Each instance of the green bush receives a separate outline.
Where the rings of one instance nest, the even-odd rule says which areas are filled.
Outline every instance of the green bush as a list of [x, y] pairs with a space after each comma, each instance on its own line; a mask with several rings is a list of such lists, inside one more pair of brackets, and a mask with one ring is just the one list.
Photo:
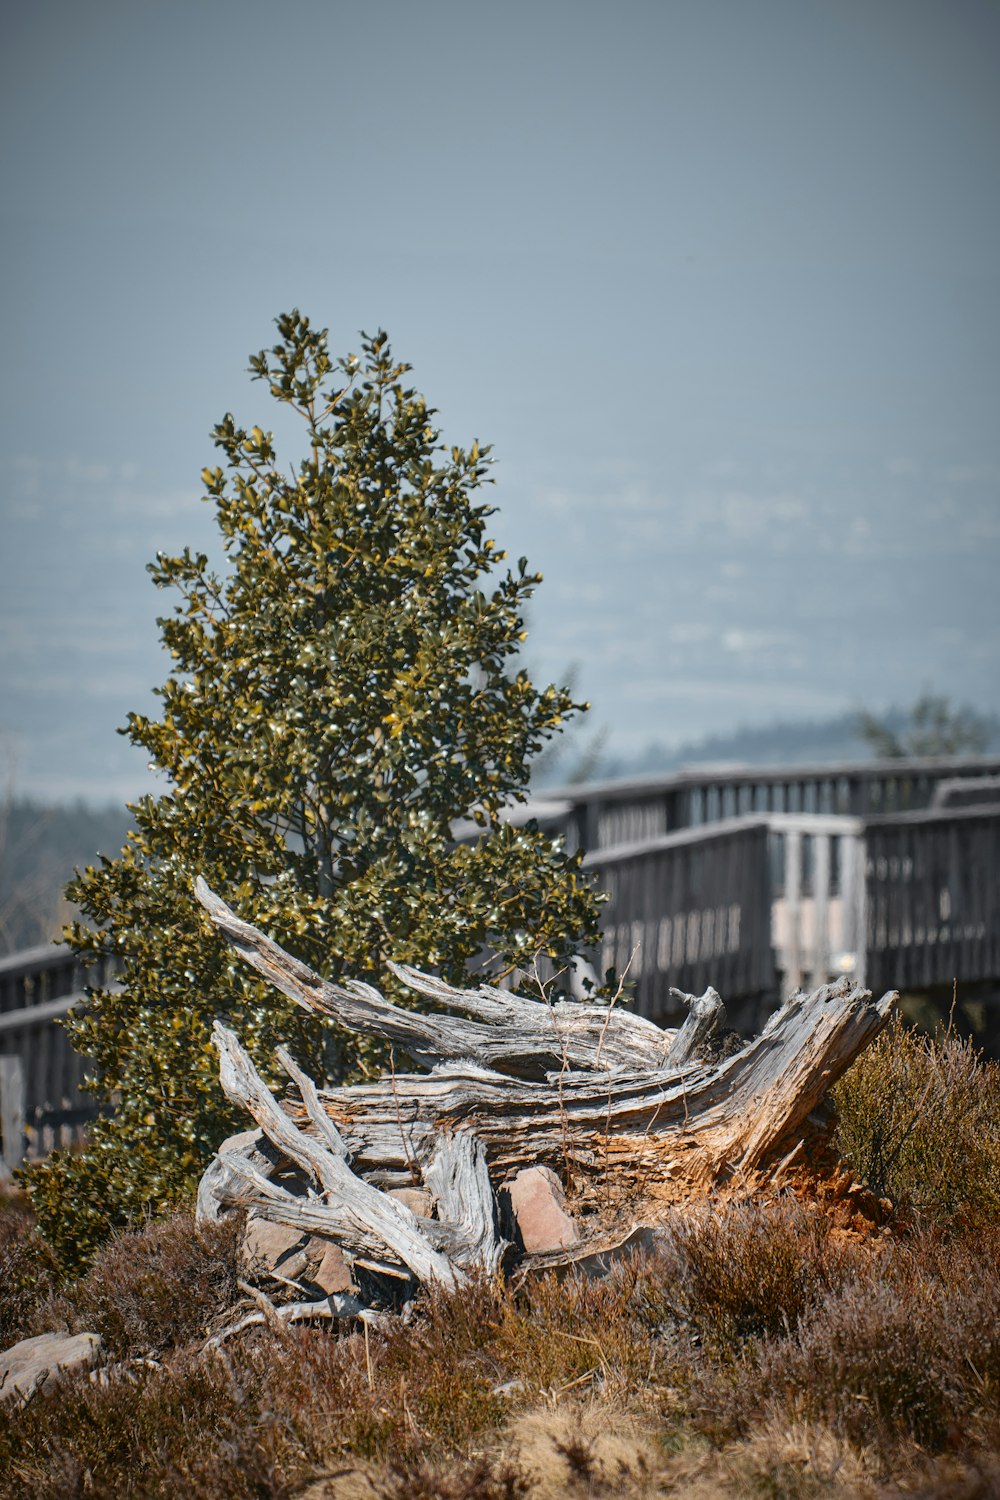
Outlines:
[[837, 1143], [845, 1158], [877, 1195], [891, 1199], [899, 1207], [936, 1220], [956, 1218], [968, 1222], [1000, 1223], [1000, 1064], [984, 1060], [971, 1041], [960, 1038], [949, 1029], [930, 1035], [914, 1031], [897, 1018], [859, 1057], [833, 1090], [838, 1112]]
[[[97, 992], [69, 1023], [75, 1044], [96, 1063], [96, 1088], [113, 1106], [80, 1156], [58, 1155], [26, 1173], [41, 1227], [67, 1265], [80, 1267], [112, 1230], [186, 1202], [208, 1158], [236, 1122], [219, 1086], [210, 1025], [222, 1017], [238, 1032], [268, 1081], [275, 1082], [274, 1045], [282, 1041], [318, 1079], [357, 1076], [378, 1060], [372, 1049], [303, 1013], [242, 966], [204, 918], [191, 889], [199, 873], [237, 909], [325, 976], [365, 979], [403, 998], [385, 963], [390, 958], [433, 968], [454, 982], [478, 966], [492, 976], [544, 953], [560, 973], [597, 940], [597, 902], [578, 859], [533, 825], [516, 829], [498, 819], [503, 805], [526, 796], [531, 760], [579, 707], [565, 687], [536, 688], [518, 662], [525, 604], [539, 580], [523, 557], [512, 571], [487, 531], [488, 449], [444, 448], [425, 400], [408, 386], [383, 334], [364, 339], [362, 358], [331, 359], [326, 337], [296, 312], [278, 319], [279, 344], [251, 359], [252, 374], [302, 423], [301, 458], [280, 466], [271, 434], [226, 416], [213, 433], [227, 465], [202, 471], [227, 563], [223, 573], [189, 550], [150, 565], [155, 583], [180, 597], [160, 626], [173, 669], [159, 693], [161, 717], [130, 714], [127, 734], [161, 772], [168, 790], [132, 805], [135, 825], [119, 858], [88, 868], [67, 890], [85, 917], [67, 936], [78, 954], [118, 958], [122, 989]], [[478, 838], [455, 845], [451, 829], [458, 818], [479, 828]]]

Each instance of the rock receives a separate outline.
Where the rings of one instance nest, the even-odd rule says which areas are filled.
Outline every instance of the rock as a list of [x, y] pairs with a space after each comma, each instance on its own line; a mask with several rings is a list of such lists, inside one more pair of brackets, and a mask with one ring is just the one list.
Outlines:
[[565, 1195], [557, 1175], [548, 1167], [537, 1166], [524, 1169], [506, 1186], [509, 1202], [525, 1251], [529, 1253], [541, 1253], [569, 1247], [579, 1242], [580, 1236], [575, 1223], [565, 1210]]
[[322, 1295], [356, 1291], [349, 1264], [339, 1247], [330, 1240], [275, 1223], [252, 1213], [248, 1218], [241, 1247], [242, 1257], [252, 1268], [280, 1280], [298, 1282], [308, 1291], [313, 1290]]
[[388, 1189], [387, 1195], [401, 1202], [416, 1215], [427, 1218], [433, 1217], [434, 1199], [430, 1192], [424, 1188], [410, 1187]]
[[351, 1270], [345, 1257], [338, 1245], [326, 1241], [323, 1255], [316, 1269], [309, 1278], [326, 1296], [337, 1293], [356, 1292], [357, 1288], [353, 1282]]
[[290, 1262], [294, 1261], [300, 1270], [305, 1269], [306, 1262], [305, 1249], [309, 1236], [300, 1230], [268, 1220], [252, 1213], [248, 1217], [241, 1245], [242, 1258], [249, 1264], [262, 1264], [267, 1271], [279, 1270], [283, 1276], [296, 1279], [297, 1271], [290, 1268]]
[[77, 1370], [92, 1368], [98, 1362], [104, 1346], [100, 1335], [91, 1331], [77, 1334], [48, 1333], [23, 1340], [0, 1355], [0, 1401], [14, 1399], [23, 1405], [39, 1390], [46, 1391], [52, 1389], [62, 1376]]

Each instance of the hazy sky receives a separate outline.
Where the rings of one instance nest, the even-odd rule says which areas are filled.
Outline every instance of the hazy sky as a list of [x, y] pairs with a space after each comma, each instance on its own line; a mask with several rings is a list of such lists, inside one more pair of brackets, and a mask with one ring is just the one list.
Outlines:
[[498, 539], [546, 574], [532, 611], [529, 662], [546, 679], [577, 663], [578, 684], [621, 752], [735, 726], [913, 700], [925, 683], [982, 709], [1000, 709], [1000, 197], [1000, 5], [994, 0], [653, 0], [422, 3], [260, 0], [38, 0], [5, 8], [0, 82], [3, 276], [0, 604], [0, 739], [22, 792], [123, 796], [144, 784], [144, 760], [113, 732], [167, 672], [153, 619], [168, 606], [143, 571], [155, 550], [208, 545], [211, 519], [197, 476], [216, 457], [208, 432], [225, 411], [273, 427], [270, 398], [245, 375], [248, 353], [272, 341], [274, 315], [297, 304], [347, 352], [361, 330], [385, 326], [452, 441], [494, 443]]

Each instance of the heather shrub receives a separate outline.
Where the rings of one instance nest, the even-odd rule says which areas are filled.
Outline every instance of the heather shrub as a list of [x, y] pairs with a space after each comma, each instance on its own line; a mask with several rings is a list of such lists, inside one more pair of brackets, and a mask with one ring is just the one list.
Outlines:
[[805, 1319], [795, 1340], [772, 1346], [761, 1359], [762, 1382], [795, 1393], [795, 1403], [816, 1417], [827, 1418], [859, 1445], [881, 1435], [883, 1446], [909, 1439], [929, 1449], [941, 1449], [953, 1442], [971, 1446], [976, 1435], [987, 1440], [1000, 1386], [1000, 1282], [994, 1237], [988, 1247], [978, 1240], [949, 1252], [947, 1278], [914, 1256], [901, 1277], [874, 1275], [865, 1282], [843, 1288]]
[[394, 1465], [378, 1486], [379, 1500], [522, 1500], [529, 1492], [529, 1483], [514, 1464], [505, 1463], [495, 1466], [482, 1457], [469, 1463], [450, 1462], [442, 1466], [422, 1460], [410, 1465]]
[[922, 1236], [910, 1243], [887, 1244], [857, 1267], [857, 1277], [834, 1288], [803, 1315], [796, 1331], [748, 1344], [734, 1366], [719, 1365], [697, 1371], [689, 1408], [700, 1428], [718, 1443], [750, 1434], [764, 1421], [803, 1421], [827, 1426], [857, 1447], [872, 1450], [888, 1470], [902, 1451], [940, 1451], [954, 1445], [967, 1454], [995, 1452], [1000, 1434], [1000, 1276], [997, 1232], [992, 1229], [946, 1238]]
[[1000, 1223], [1000, 1064], [983, 1059], [972, 1042], [946, 1030], [930, 1036], [908, 1028], [898, 1018], [862, 1053], [832, 1092], [839, 1112], [837, 1144], [844, 1156], [878, 1196], [887, 1196], [896, 1204], [928, 1218]]
[[43, 1399], [36, 1398], [12, 1421], [0, 1425], [0, 1493], [7, 1500], [72, 1500], [84, 1496], [105, 1500], [175, 1496], [244, 1500], [286, 1493], [277, 1463], [283, 1448], [279, 1421], [260, 1410], [260, 1353], [248, 1349], [225, 1361], [192, 1355], [180, 1356], [170, 1367], [145, 1372], [135, 1382], [118, 1377], [106, 1386], [93, 1383], [84, 1375], [67, 1380]]
[[197, 1225], [191, 1215], [181, 1214], [153, 1224], [138, 1232], [119, 1236], [107, 1244], [84, 1277], [69, 1283], [36, 1311], [34, 1332], [62, 1325], [73, 1331], [91, 1330], [100, 1333], [110, 1354], [117, 1358], [179, 1346], [206, 1333], [209, 1322], [240, 1299], [238, 1251], [242, 1220], [237, 1216], [216, 1224]]
[[720, 1345], [756, 1337], [773, 1336], [795, 1328], [802, 1317], [830, 1290], [839, 1286], [856, 1271], [861, 1252], [849, 1242], [833, 1238], [829, 1221], [818, 1211], [804, 1208], [791, 1199], [759, 1205], [742, 1203], [719, 1213], [708, 1212], [695, 1216], [677, 1215], [667, 1228], [659, 1260], [661, 1278], [675, 1311], [684, 1316], [700, 1333]]
[[22, 1195], [0, 1199], [0, 1349], [5, 1349], [29, 1333], [35, 1310], [52, 1296], [58, 1285], [58, 1268], [52, 1251], [35, 1229], [31, 1213]]
[[[20, 1500], [80, 1495], [234, 1497], [297, 1493], [308, 1480], [350, 1461], [397, 1464], [385, 1479], [387, 1497], [432, 1496], [516, 1500], [520, 1480], [515, 1468], [477, 1463], [518, 1407], [570, 1395], [610, 1396], [618, 1402], [657, 1377], [656, 1346], [641, 1314], [645, 1302], [638, 1285], [653, 1263], [600, 1283], [546, 1276], [515, 1292], [488, 1278], [476, 1279], [459, 1293], [426, 1296], [415, 1321], [369, 1337], [350, 1329], [295, 1328], [278, 1335], [262, 1328], [212, 1353], [189, 1348], [162, 1356], [162, 1369], [138, 1365], [101, 1386], [76, 1378], [28, 1406], [15, 1423], [0, 1427], [0, 1494]], [[124, 1240], [104, 1253], [88, 1277], [69, 1290], [74, 1316], [134, 1352], [194, 1332], [186, 1312], [171, 1326], [166, 1310], [141, 1315], [142, 1279], [136, 1261], [166, 1275], [166, 1256], [176, 1257], [176, 1301], [201, 1301], [190, 1291], [199, 1267], [184, 1273], [180, 1260], [190, 1221], [179, 1221]], [[121, 1267], [122, 1307], [111, 1310], [115, 1252], [131, 1249], [133, 1265]], [[164, 1247], [166, 1229], [176, 1236]]]
[[598, 1465], [590, 1439], [623, 1417], [659, 1431], [668, 1492], [718, 1495], [871, 1496], [876, 1468], [928, 1497], [946, 1477], [967, 1500], [989, 1500], [991, 1490], [977, 1486], [1000, 1450], [1000, 1227], [928, 1229], [905, 1240], [849, 1241], [819, 1213], [788, 1202], [735, 1208], [670, 1225], [661, 1253], [624, 1260], [603, 1280], [548, 1274], [511, 1286], [482, 1275], [455, 1293], [425, 1292], [413, 1320], [376, 1331], [328, 1325], [247, 1331], [215, 1351], [200, 1348], [210, 1314], [236, 1300], [233, 1226], [199, 1230], [183, 1217], [114, 1242], [86, 1276], [49, 1300], [73, 1325], [101, 1330], [118, 1357], [158, 1351], [153, 1358], [114, 1366], [99, 1383], [75, 1377], [0, 1427], [0, 1498], [20, 1500], [91, 1496], [131, 1500], [221, 1500], [322, 1495], [327, 1478], [382, 1500], [519, 1500], [538, 1493], [524, 1476], [542, 1452], [519, 1439], [543, 1425], [563, 1483], [562, 1494], [660, 1494], [657, 1466], [618, 1472]]

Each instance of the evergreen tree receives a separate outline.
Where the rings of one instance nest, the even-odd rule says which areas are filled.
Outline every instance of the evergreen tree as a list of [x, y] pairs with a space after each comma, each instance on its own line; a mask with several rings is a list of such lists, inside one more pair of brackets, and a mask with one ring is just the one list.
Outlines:
[[[212, 433], [226, 463], [201, 474], [221, 532], [227, 567], [217, 574], [204, 554], [160, 555], [150, 569], [157, 586], [180, 596], [160, 628], [173, 662], [157, 718], [131, 714], [125, 731], [165, 776], [167, 790], [131, 806], [135, 825], [119, 858], [86, 869], [67, 890], [86, 918], [68, 936], [80, 954], [117, 954], [122, 989], [100, 992], [70, 1021], [75, 1044], [95, 1061], [98, 1091], [112, 1107], [81, 1156], [58, 1155], [27, 1173], [43, 1229], [68, 1262], [83, 1256], [113, 1228], [186, 1200], [211, 1153], [236, 1123], [219, 1087], [210, 1024], [217, 1015], [236, 1028], [264, 1073], [274, 1079], [273, 1048], [284, 1040], [318, 1076], [355, 1076], [378, 1061], [350, 1039], [320, 1030], [234, 959], [192, 898], [198, 872], [239, 911], [326, 976], [366, 979], [402, 999], [385, 966], [387, 957], [432, 968], [456, 983], [478, 968], [495, 975], [544, 955], [557, 971], [597, 939], [597, 903], [575, 857], [533, 825], [517, 830], [498, 820], [503, 805], [525, 797], [531, 759], [579, 706], [565, 687], [536, 688], [517, 664], [525, 603], [538, 581], [523, 557], [512, 571], [487, 531], [488, 448], [444, 449], [425, 400], [404, 382], [409, 367], [394, 360], [385, 333], [364, 340], [362, 356], [332, 361], [326, 337], [296, 311], [277, 320], [279, 343], [251, 359], [251, 372], [303, 422], [304, 446], [292, 468], [279, 466], [273, 437], [259, 426], [244, 431], [228, 414]], [[458, 818], [477, 825], [477, 837], [455, 844], [451, 829]]]

